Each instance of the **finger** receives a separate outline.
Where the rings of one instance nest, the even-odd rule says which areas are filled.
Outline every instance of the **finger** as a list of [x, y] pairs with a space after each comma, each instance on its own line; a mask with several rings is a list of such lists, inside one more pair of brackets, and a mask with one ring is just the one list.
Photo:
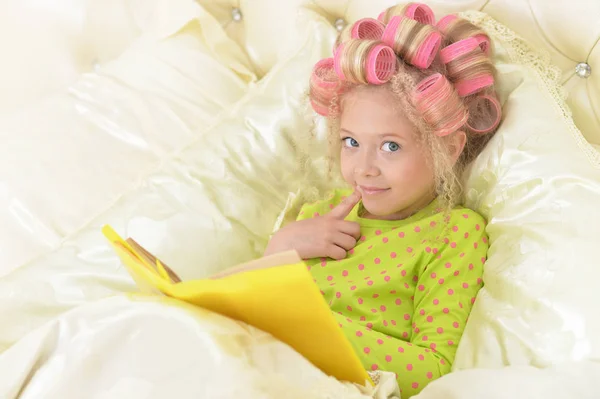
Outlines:
[[361, 197], [359, 191], [354, 191], [351, 195], [346, 198], [339, 204], [329, 212], [329, 216], [336, 219], [344, 219], [351, 211], [354, 207], [360, 200]]
[[348, 251], [349, 250], [355, 247], [356, 245], [357, 240], [353, 237], [344, 233], [337, 233], [333, 240], [333, 243], [342, 248]]
[[336, 245], [330, 245], [328, 249], [327, 256], [331, 258], [336, 260], [340, 260], [345, 258], [347, 254], [346, 250]]
[[338, 228], [340, 232], [347, 234], [353, 237], [357, 240], [361, 237], [361, 235], [360, 224], [356, 222], [352, 222], [343, 220], [336, 222], [336, 227]]

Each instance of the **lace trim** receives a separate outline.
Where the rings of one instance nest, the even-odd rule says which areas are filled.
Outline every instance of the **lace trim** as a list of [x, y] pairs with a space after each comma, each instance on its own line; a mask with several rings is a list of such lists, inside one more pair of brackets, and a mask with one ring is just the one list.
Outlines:
[[549, 52], [542, 50], [533, 50], [525, 40], [510, 29], [483, 12], [475, 11], [466, 11], [458, 14], [492, 35], [509, 44], [506, 49], [511, 61], [528, 66], [537, 74], [553, 99], [555, 108], [562, 117], [572, 136], [593, 167], [600, 169], [600, 154], [585, 138], [574, 122], [570, 108], [566, 103], [566, 91], [560, 82], [563, 72], [556, 66], [551, 64]]

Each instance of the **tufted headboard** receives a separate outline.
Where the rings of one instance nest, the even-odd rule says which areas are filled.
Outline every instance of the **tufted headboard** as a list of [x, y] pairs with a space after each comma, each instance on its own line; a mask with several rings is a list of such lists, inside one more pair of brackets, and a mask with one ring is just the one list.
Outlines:
[[[57, 3], [53, 0], [41, 0], [36, 2], [4, 2], [0, 7], [0, 47], [4, 49], [3, 63], [0, 67], [0, 114], [11, 110], [73, 83], [81, 73], [91, 71], [100, 64], [118, 57], [145, 27], [134, 9], [140, 5], [133, 0], [67, 0]], [[438, 15], [471, 9], [484, 11], [516, 32], [538, 48], [547, 51], [552, 62], [562, 69], [562, 80], [575, 121], [591, 144], [600, 144], [600, 45], [600, 0], [427, 0]], [[346, 23], [365, 16], [375, 16], [382, 9], [398, 2], [390, 0], [196, 0], [225, 27], [227, 34], [245, 49], [255, 67], [258, 77], [266, 75], [285, 52], [291, 37], [295, 35], [294, 20], [300, 7], [309, 7], [329, 19], [333, 26], [342, 28]], [[156, 4], [155, 9], [168, 9], [169, 2], [161, 0], [147, 0]], [[30, 21], [29, 25], [20, 21]]]
[[[586, 0], [561, 1], [555, 0], [427, 0], [438, 16], [446, 14], [471, 9], [483, 11], [504, 24], [538, 48], [547, 51], [551, 61], [562, 70], [562, 80], [575, 121], [587, 139], [593, 144], [600, 144], [600, 33], [600, 1]], [[341, 29], [347, 23], [366, 16], [376, 17], [380, 10], [398, 2], [394, 0], [245, 0], [199, 0], [226, 28], [229, 35], [243, 45], [262, 76], [277, 62], [279, 55], [285, 52], [285, 35], [294, 35], [293, 18], [298, 7], [304, 6], [309, 7], [327, 17], [333, 25]]]

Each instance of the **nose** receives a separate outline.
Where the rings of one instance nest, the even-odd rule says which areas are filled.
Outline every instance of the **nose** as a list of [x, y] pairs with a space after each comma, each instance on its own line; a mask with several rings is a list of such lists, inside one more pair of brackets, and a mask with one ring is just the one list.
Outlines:
[[380, 175], [380, 170], [377, 163], [377, 155], [373, 151], [369, 151], [363, 150], [358, 154], [357, 161], [355, 165], [355, 173], [360, 176], [368, 177], [372, 177]]

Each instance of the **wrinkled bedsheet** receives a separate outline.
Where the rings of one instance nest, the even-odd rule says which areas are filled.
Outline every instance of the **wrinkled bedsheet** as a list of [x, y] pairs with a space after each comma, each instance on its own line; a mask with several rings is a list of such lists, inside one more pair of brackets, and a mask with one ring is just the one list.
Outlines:
[[[326, 376], [286, 345], [257, 329], [170, 299], [138, 296], [133, 282], [99, 232], [103, 224], [111, 224], [120, 234], [132, 237], [168, 263], [184, 279], [200, 278], [234, 264], [260, 256], [273, 229], [291, 216], [307, 195], [323, 194], [335, 183], [326, 179], [326, 155], [322, 121], [315, 119], [306, 103], [307, 78], [314, 63], [331, 52], [337, 6], [316, 3], [296, 4], [276, 52], [250, 51], [252, 41], [269, 30], [249, 20], [256, 11], [240, 7], [252, 35], [223, 20], [223, 2], [203, 4], [185, 0], [122, 1], [77, 3], [71, 0], [72, 11], [86, 16], [85, 35], [65, 34], [56, 20], [47, 46], [63, 36], [97, 52], [96, 58], [77, 52], [88, 69], [56, 86], [57, 78], [26, 87], [12, 103], [2, 96], [0, 166], [0, 364], [0, 398], [161, 398], [165, 397], [366, 398], [376, 394]], [[498, 2], [485, 3], [490, 14], [473, 12], [464, 15], [487, 30], [497, 42], [496, 59], [502, 83], [500, 93], [506, 116], [500, 131], [466, 175], [466, 203], [487, 216], [491, 245], [485, 281], [458, 352], [454, 372], [429, 385], [417, 398], [597, 398], [595, 382], [600, 376], [600, 322], [597, 317], [599, 262], [594, 251], [600, 231], [600, 155], [590, 144], [596, 132], [588, 118], [583, 130], [575, 123], [585, 101], [564, 98], [566, 60], [539, 54], [536, 39], [522, 40], [513, 30], [518, 28]], [[346, 15], [376, 14], [385, 4], [349, 1]], [[15, 7], [2, 15], [43, 20], [42, 14], [24, 14]], [[44, 75], [33, 63], [27, 71], [31, 77]], [[448, 12], [449, 6], [431, 4], [437, 12]], [[45, 48], [48, 57], [61, 48]], [[289, 12], [283, 5], [276, 12]]]

